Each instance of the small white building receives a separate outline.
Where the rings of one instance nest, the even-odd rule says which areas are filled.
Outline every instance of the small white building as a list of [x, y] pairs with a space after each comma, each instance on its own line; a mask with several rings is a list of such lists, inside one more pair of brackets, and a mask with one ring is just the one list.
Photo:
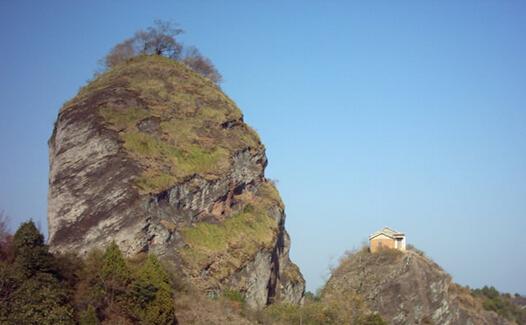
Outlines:
[[392, 249], [396, 249], [402, 251], [406, 251], [406, 239], [405, 234], [394, 230], [388, 227], [384, 227], [383, 229], [376, 232], [369, 236], [370, 251], [373, 253], [386, 248]]

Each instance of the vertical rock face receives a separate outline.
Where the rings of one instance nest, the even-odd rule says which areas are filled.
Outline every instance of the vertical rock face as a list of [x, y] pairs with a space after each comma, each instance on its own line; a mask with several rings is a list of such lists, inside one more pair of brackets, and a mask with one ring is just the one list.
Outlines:
[[128, 256], [143, 252], [152, 252], [179, 268], [197, 287], [214, 294], [226, 289], [239, 290], [253, 307], [260, 308], [274, 301], [300, 302], [304, 291], [304, 280], [298, 269], [288, 258], [290, 242], [284, 227], [285, 219], [284, 206], [274, 185], [263, 176], [266, 164], [265, 150], [256, 133], [245, 124], [240, 111], [213, 83], [197, 75], [179, 63], [160, 57], [139, 57], [102, 75], [85, 87], [61, 109], [50, 142], [50, 181], [48, 204], [49, 244], [57, 252], [73, 252], [81, 256], [95, 248], [102, 248], [114, 239]]
[[335, 269], [324, 290], [322, 299], [332, 295], [354, 296], [358, 295], [362, 297], [371, 310], [378, 313], [391, 324], [473, 324], [511, 324], [510, 322], [494, 313], [483, 310], [481, 303], [474, 298], [468, 290], [453, 283], [450, 276], [435, 263], [424, 256], [412, 251], [401, 252], [396, 250], [387, 249], [378, 253], [369, 253], [366, 249], [344, 258], [341, 265]]

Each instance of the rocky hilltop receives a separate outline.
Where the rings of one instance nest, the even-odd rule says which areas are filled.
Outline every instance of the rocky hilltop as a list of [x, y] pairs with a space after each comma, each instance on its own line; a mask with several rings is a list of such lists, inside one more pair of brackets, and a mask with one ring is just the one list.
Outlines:
[[353, 297], [360, 296], [371, 310], [377, 313], [390, 324], [474, 324], [487, 324], [513, 324], [493, 312], [484, 310], [480, 301], [470, 294], [469, 290], [453, 283], [451, 277], [435, 263], [416, 250], [403, 252], [391, 249], [386, 249], [378, 253], [370, 253], [366, 248], [358, 252], [350, 254], [343, 259], [339, 267], [334, 270], [332, 275], [322, 293], [322, 299], [328, 299], [335, 296], [340, 297]]
[[176, 267], [197, 287], [213, 295], [227, 289], [241, 292], [250, 306], [260, 308], [274, 301], [299, 303], [304, 291], [304, 280], [296, 265], [291, 262], [288, 255], [290, 243], [285, 227], [284, 205], [275, 186], [263, 176], [267, 162], [264, 148], [257, 134], [245, 123], [239, 109], [215, 84], [191, 71], [183, 64], [158, 56], [140, 56], [117, 66], [93, 80], [60, 110], [49, 144], [50, 165], [48, 214], [50, 247], [57, 252], [73, 252], [81, 256], [93, 249], [102, 248], [114, 240], [129, 257], [141, 252], [152, 252]]

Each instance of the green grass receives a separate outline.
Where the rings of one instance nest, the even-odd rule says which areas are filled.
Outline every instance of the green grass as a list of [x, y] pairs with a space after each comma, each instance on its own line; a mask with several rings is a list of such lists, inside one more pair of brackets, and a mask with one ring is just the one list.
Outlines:
[[228, 289], [227, 289], [223, 291], [222, 296], [231, 301], [243, 304], [245, 303], [245, 299], [244, 295], [240, 292], [236, 290]]
[[[84, 103], [92, 96], [97, 96], [98, 91], [125, 89], [131, 98], [141, 103], [141, 107], [115, 107], [109, 102], [101, 105], [98, 114], [104, 119], [106, 126], [118, 132], [126, 150], [139, 164], [143, 169], [143, 173], [137, 178], [135, 186], [142, 192], [157, 193], [174, 186], [191, 175], [198, 174], [208, 179], [213, 179], [226, 172], [230, 166], [232, 154], [247, 148], [262, 148], [257, 134], [247, 126], [224, 129], [221, 126], [223, 122], [242, 119], [242, 114], [232, 100], [225, 95], [214, 83], [188, 69], [184, 64], [160, 56], [143, 56], [119, 65], [100, 75], [80, 90], [77, 96], [63, 106], [62, 112]], [[137, 122], [153, 116], [160, 121], [159, 134], [149, 134], [141, 132], [137, 129]]]
[[262, 183], [259, 189], [260, 193], [260, 196], [267, 198], [264, 202], [268, 205], [266, 206], [269, 207], [275, 204], [276, 204], [282, 208], [284, 208], [284, 204], [276, 187], [271, 181], [267, 181], [267, 182]]
[[154, 192], [160, 188], [169, 188], [176, 180], [175, 176], [171, 174], [160, 172], [148, 174], [143, 174], [136, 179], [136, 184], [142, 191], [147, 193]]
[[169, 119], [171, 120], [161, 122], [160, 127], [163, 132], [171, 139], [175, 142], [179, 143], [182, 145], [191, 143], [195, 136], [197, 131], [196, 129], [202, 125], [187, 119], [184, 120], [180, 119]]
[[[237, 198], [245, 203], [242, 209], [219, 224], [215, 224], [203, 222], [183, 228], [180, 231], [187, 246], [180, 250], [180, 254], [188, 266], [197, 273], [211, 263], [215, 266], [209, 270], [212, 278], [221, 279], [228, 275], [234, 270], [242, 266], [245, 261], [250, 258], [259, 250], [264, 247], [268, 248], [274, 244], [278, 231], [277, 220], [268, 213], [270, 207], [281, 201], [271, 190], [272, 185], [264, 182], [260, 187], [256, 195], [249, 198]], [[292, 279], [294, 277], [294, 270], [290, 270]]]
[[196, 172], [202, 174], [214, 174], [223, 169], [228, 164], [229, 152], [223, 148], [216, 148], [210, 151], [205, 150], [198, 146], [191, 146], [188, 151], [184, 151], [177, 162], [183, 165], [182, 170], [186, 171], [188, 174]]
[[132, 128], [140, 121], [150, 115], [148, 111], [144, 109], [135, 107], [125, 108], [121, 108], [111, 107], [107, 106], [100, 109], [99, 113], [107, 122], [111, 124], [116, 128], [120, 130]]
[[165, 157], [175, 157], [182, 156], [182, 153], [175, 147], [167, 144], [156, 137], [146, 133], [136, 131], [134, 132], [128, 132], [123, 134], [124, 143], [124, 147], [131, 152], [137, 155], [141, 158], [148, 159], [159, 159]]
[[186, 228], [183, 232], [183, 235], [189, 244], [194, 247], [210, 253], [220, 252], [228, 250], [230, 244], [245, 240], [260, 242], [267, 240], [269, 236], [268, 229], [274, 228], [274, 220], [260, 211], [252, 211], [238, 213], [230, 217], [222, 224], [200, 223], [193, 227]]
[[124, 143], [124, 147], [142, 161], [157, 163], [159, 161], [167, 161], [170, 173], [163, 172], [159, 172], [162, 168], [159, 169], [151, 168], [145, 171], [138, 179], [137, 184], [139, 188], [146, 192], [152, 192], [167, 188], [174, 184], [177, 179], [182, 179], [195, 173], [204, 175], [210, 177], [222, 171], [228, 167], [229, 152], [222, 148], [216, 148], [209, 151], [203, 149], [197, 145], [190, 145], [185, 149], [181, 149], [175, 146], [162, 141], [157, 137], [141, 132], [129, 132], [123, 134]]

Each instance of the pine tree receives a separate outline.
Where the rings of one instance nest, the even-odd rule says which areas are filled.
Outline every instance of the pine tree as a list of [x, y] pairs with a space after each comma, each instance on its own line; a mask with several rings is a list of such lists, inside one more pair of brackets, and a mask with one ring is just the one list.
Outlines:
[[142, 324], [176, 324], [177, 322], [175, 315], [173, 292], [172, 288], [170, 284], [168, 275], [155, 255], [149, 255], [147, 259], [138, 271], [135, 279], [132, 284], [132, 298], [134, 302], [134, 306], [133, 311], [140, 320]]
[[13, 264], [6, 266], [3, 271], [5, 277], [9, 282], [9, 292], [2, 307], [2, 322], [17, 324], [74, 324], [73, 315], [73, 309], [69, 303], [69, 292], [66, 284], [59, 281], [55, 258], [48, 252], [48, 248], [44, 243], [44, 237], [31, 221], [22, 224], [15, 234], [13, 243], [15, 256]]
[[29, 222], [22, 223], [14, 236], [13, 243], [15, 258], [14, 264], [20, 273], [19, 276], [27, 278], [32, 276], [37, 272], [53, 272], [53, 256], [48, 252], [48, 248], [44, 243], [44, 237], [38, 230], [33, 221], [27, 221]]
[[102, 277], [106, 280], [109, 280], [123, 284], [129, 280], [130, 276], [130, 271], [121, 251], [118, 245], [113, 241], [106, 249], [103, 256], [103, 262], [101, 272]]
[[113, 241], [106, 249], [102, 258], [101, 276], [106, 294], [108, 297], [108, 303], [110, 307], [118, 300], [120, 299], [122, 295], [126, 292], [126, 288], [130, 281], [130, 271], [122, 253], [117, 244]]

